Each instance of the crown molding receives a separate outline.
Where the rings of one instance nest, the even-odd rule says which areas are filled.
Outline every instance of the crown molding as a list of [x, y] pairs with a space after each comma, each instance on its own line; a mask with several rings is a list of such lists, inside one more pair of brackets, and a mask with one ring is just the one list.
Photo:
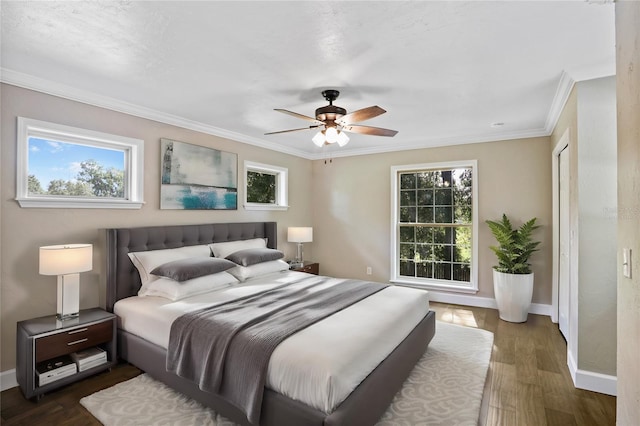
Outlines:
[[211, 135], [310, 160], [321, 160], [330, 157], [334, 158], [376, 154], [466, 144], [549, 136], [553, 130], [575, 82], [566, 72], [562, 72], [559, 84], [544, 128], [497, 134], [464, 135], [441, 138], [424, 139], [379, 147], [348, 150], [333, 148], [319, 148], [312, 152], [296, 149], [188, 119], [79, 89], [6, 68], [0, 68], [0, 82], [99, 107], [187, 129]]
[[309, 153], [303, 151], [269, 142], [231, 131], [155, 110], [130, 103], [106, 96], [100, 95], [9, 69], [0, 67], [0, 82], [91, 105], [179, 127], [235, 141], [240, 142], [283, 153], [309, 159]]
[[310, 159], [315, 160], [321, 160], [325, 159], [329, 156], [333, 158], [367, 155], [401, 151], [443, 147], [457, 145], [491, 142], [529, 138], [544, 137], [549, 136], [550, 133], [544, 128], [537, 129], [496, 134], [454, 136], [452, 137], [425, 139], [418, 141], [399, 144], [391, 144], [386, 146], [348, 150], [341, 150], [338, 148], [314, 153], [310, 155]]
[[575, 81], [568, 73], [563, 70], [560, 77], [560, 80], [556, 89], [555, 95], [548, 113], [545, 125], [545, 130], [548, 136], [552, 134], [568, 99], [575, 83]]

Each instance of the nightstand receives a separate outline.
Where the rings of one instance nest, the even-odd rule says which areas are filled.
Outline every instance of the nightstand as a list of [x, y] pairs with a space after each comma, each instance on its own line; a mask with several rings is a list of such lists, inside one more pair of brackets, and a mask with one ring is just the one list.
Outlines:
[[319, 275], [319, 263], [310, 261], [305, 261], [301, 264], [303, 265], [297, 264], [291, 264], [290, 269], [291, 270], [308, 273], [312, 274]]
[[[17, 342], [16, 377], [22, 391], [26, 398], [37, 397], [38, 400], [42, 394], [110, 368], [117, 363], [116, 316], [101, 309], [94, 308], [80, 311], [78, 317], [70, 320], [60, 321], [54, 315], [17, 322]], [[36, 371], [36, 365], [43, 365], [56, 358], [87, 349], [97, 347], [105, 351], [107, 357], [106, 362], [53, 380], [48, 380], [46, 384], [40, 385]]]

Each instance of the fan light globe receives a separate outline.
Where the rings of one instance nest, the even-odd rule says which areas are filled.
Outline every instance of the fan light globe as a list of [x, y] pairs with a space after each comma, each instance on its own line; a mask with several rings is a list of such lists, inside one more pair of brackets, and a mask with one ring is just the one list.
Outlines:
[[348, 136], [343, 131], [339, 131], [341, 132], [338, 132], [337, 141], [338, 145], [341, 147], [345, 146], [349, 141], [350, 140]]
[[319, 131], [312, 139], [313, 142], [316, 146], [321, 147], [323, 146], [325, 142], [325, 138], [323, 133], [321, 132], [323, 131]]
[[325, 132], [326, 140], [327, 142], [331, 144], [337, 142], [338, 138], [338, 133], [335, 127], [328, 127]]

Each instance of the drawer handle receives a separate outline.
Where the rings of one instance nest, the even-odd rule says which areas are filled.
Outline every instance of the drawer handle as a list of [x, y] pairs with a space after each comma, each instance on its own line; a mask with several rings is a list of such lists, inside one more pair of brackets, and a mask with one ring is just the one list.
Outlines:
[[79, 340], [67, 343], [68, 346], [70, 346], [81, 343], [88, 341], [88, 338], [84, 338]]
[[83, 329], [72, 330], [74, 331], [69, 331], [68, 334], [69, 335], [77, 333], [83, 332], [88, 330], [88, 328], [81, 328]]

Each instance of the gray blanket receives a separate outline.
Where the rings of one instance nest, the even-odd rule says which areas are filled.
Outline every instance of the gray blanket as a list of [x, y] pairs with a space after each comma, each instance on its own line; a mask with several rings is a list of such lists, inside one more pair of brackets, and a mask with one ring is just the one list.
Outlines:
[[250, 423], [258, 425], [269, 359], [276, 346], [289, 336], [332, 314], [349, 306], [389, 286], [384, 284], [350, 280], [329, 287], [317, 289], [318, 285], [327, 282], [327, 277], [311, 276], [270, 290], [183, 315], [175, 320], [171, 327], [167, 361], [167, 370], [198, 383], [201, 390], [218, 394], [242, 410]]

